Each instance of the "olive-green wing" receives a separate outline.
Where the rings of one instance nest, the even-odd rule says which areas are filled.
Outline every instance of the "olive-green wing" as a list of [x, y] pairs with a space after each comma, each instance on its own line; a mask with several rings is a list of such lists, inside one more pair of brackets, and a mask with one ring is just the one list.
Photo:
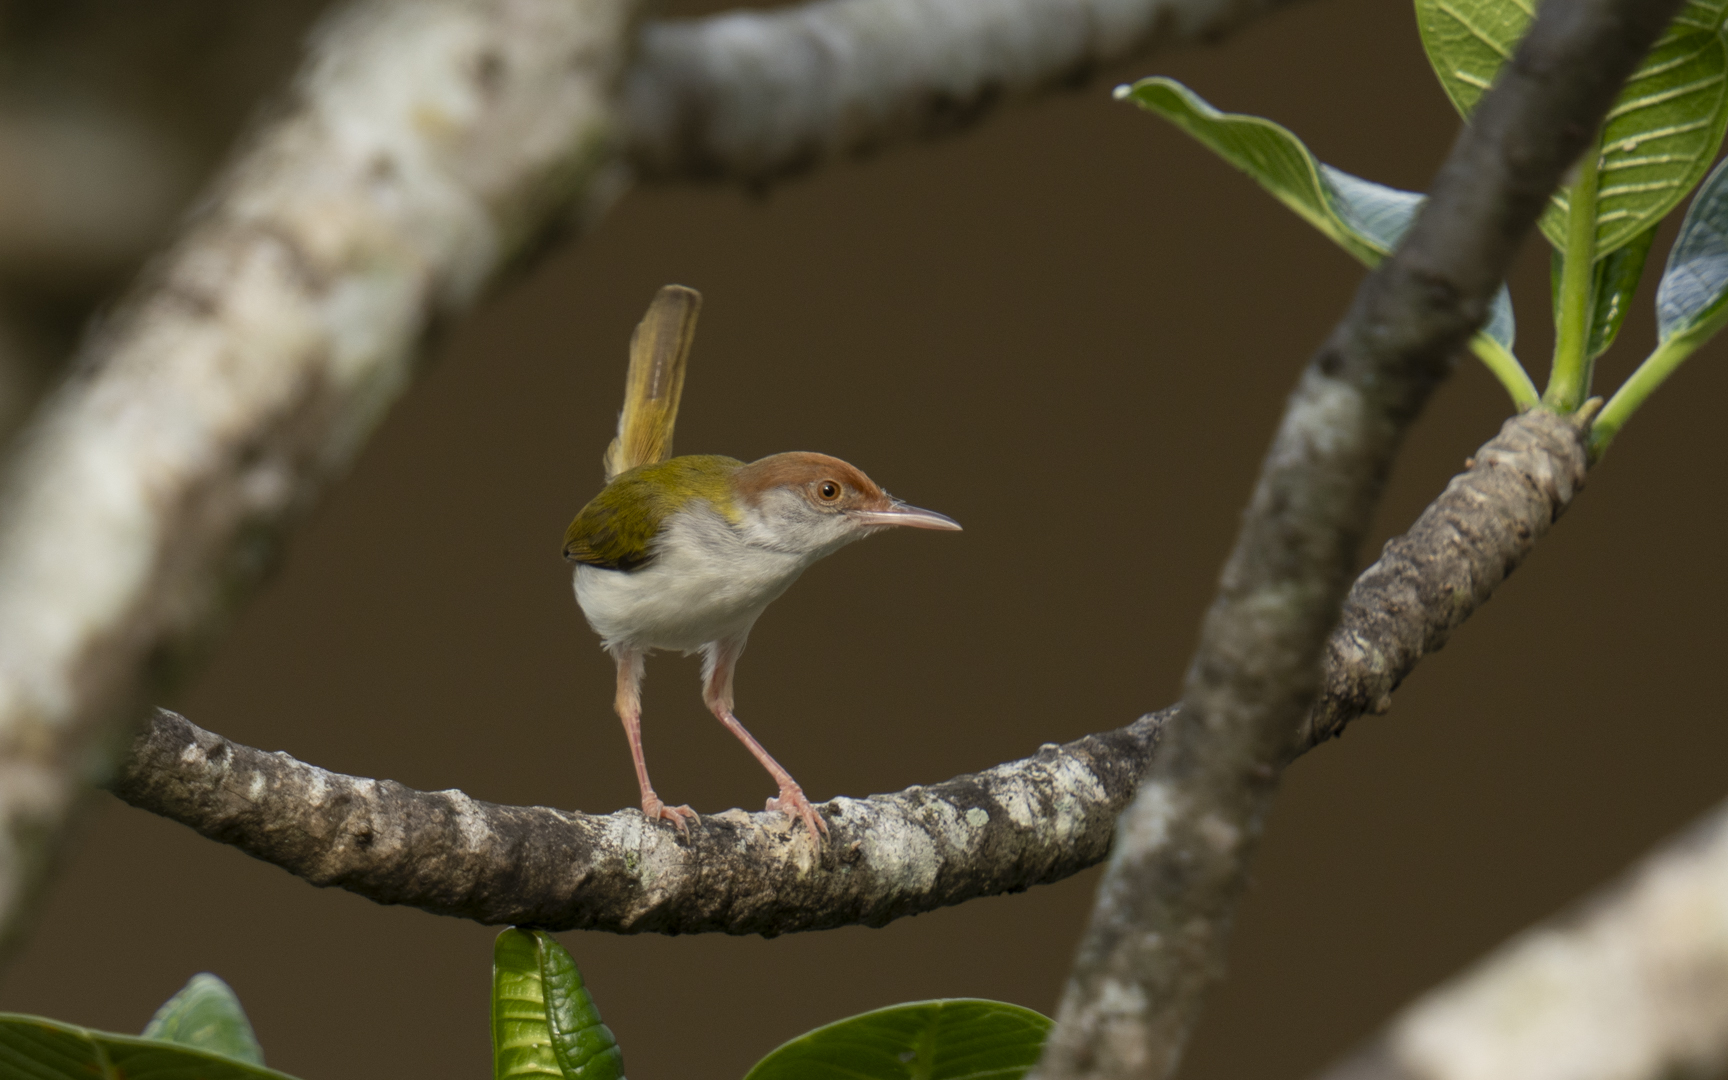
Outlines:
[[619, 418], [618, 433], [606, 452], [604, 463], [608, 482], [632, 468], [671, 458], [673, 431], [701, 300], [700, 292], [680, 285], [662, 286], [632, 336], [625, 399]]
[[612, 481], [580, 511], [565, 533], [564, 555], [568, 560], [608, 569], [630, 571], [646, 566], [655, 558], [654, 544], [665, 521], [698, 498], [724, 516], [734, 518], [731, 478], [744, 464], [736, 459], [715, 455], [692, 455], [638, 467]]
[[652, 543], [659, 530], [659, 521], [648, 506], [628, 507], [606, 496], [617, 494], [609, 487], [582, 509], [566, 530], [563, 553], [568, 560], [605, 569], [631, 571], [647, 565], [653, 558]]

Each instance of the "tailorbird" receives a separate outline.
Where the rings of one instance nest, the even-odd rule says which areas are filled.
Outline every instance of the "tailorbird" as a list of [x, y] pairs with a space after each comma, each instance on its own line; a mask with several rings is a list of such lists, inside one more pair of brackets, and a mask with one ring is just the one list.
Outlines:
[[907, 505], [886, 493], [857, 468], [834, 457], [806, 452], [776, 454], [751, 463], [715, 455], [670, 456], [672, 434], [701, 295], [680, 285], [662, 288], [633, 336], [625, 402], [615, 439], [605, 455], [607, 486], [576, 515], [565, 533], [564, 556], [574, 562], [576, 600], [618, 667], [615, 706], [626, 732], [641, 792], [642, 811], [650, 820], [667, 819], [683, 831], [697, 814], [687, 806], [668, 806], [656, 795], [646, 771], [640, 731], [640, 686], [646, 656], [655, 649], [701, 652], [704, 703], [772, 775], [780, 791], [765, 807], [802, 822], [818, 843], [827, 826], [791, 775], [755, 740], [733, 714], [735, 668], [756, 618], [812, 563], [862, 537], [895, 526], [957, 531], [961, 526], [944, 515]]

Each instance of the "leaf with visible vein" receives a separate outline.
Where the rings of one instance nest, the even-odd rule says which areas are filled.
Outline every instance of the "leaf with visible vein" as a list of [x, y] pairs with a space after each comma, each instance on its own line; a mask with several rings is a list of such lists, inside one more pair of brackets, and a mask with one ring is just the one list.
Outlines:
[[[1681, 202], [1710, 167], [1728, 126], [1728, 46], [1721, 31], [1726, 0], [1691, 0], [1637, 68], [1611, 108], [1604, 124], [1597, 213], [1596, 258], [1602, 258], [1641, 235]], [[1531, 0], [1415, 0], [1421, 39], [1443, 88], [1462, 115], [1469, 116], [1534, 17]], [[1539, 225], [1556, 249], [1566, 245], [1567, 191], [1556, 192]]]
[[980, 999], [946, 999], [896, 1005], [854, 1016], [813, 1030], [780, 1046], [751, 1069], [744, 1080], [1018, 1080], [1037, 1062], [1052, 1022], [1037, 1012], [1007, 1003]]
[[200, 973], [193, 976], [184, 987], [160, 1007], [144, 1029], [143, 1036], [199, 1048], [257, 1065], [264, 1065], [263, 1054], [238, 998], [224, 981], [211, 973]]
[[551, 1077], [563, 1080], [623, 1080], [621, 1052], [610, 1030], [604, 1025], [569, 953], [548, 933], [508, 928], [495, 941], [492, 1022], [495, 1080], [514, 1080], [531, 1077]]
[[197, 1080], [294, 1080], [286, 1074], [221, 1054], [158, 1039], [107, 1033], [33, 1016], [0, 1013], [0, 1076], [10, 1080]]
[[1728, 323], [1728, 162], [1723, 163], [1707, 178], [1688, 210], [1659, 285], [1656, 299], [1659, 340], [1665, 343], [1672, 338], [1684, 338], [1695, 348]]

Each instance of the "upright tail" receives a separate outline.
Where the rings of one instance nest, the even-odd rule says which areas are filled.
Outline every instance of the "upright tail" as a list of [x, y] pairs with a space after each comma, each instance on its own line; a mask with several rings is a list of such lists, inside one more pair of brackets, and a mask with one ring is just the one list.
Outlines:
[[617, 437], [612, 441], [603, 459], [608, 482], [628, 469], [665, 460], [672, 454], [673, 432], [697, 318], [702, 301], [700, 292], [680, 285], [662, 286], [632, 336], [624, 406], [619, 417]]

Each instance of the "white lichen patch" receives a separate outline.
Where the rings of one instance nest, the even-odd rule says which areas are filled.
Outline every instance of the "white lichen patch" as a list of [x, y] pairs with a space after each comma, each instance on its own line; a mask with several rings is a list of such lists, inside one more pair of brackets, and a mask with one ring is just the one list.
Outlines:
[[933, 886], [942, 864], [938, 845], [929, 834], [901, 813], [880, 812], [870, 815], [856, 834], [860, 836], [863, 861], [874, 869], [878, 877], [899, 893], [918, 893], [927, 891]]
[[447, 801], [453, 813], [454, 823], [466, 851], [473, 852], [486, 851], [491, 845], [492, 831], [477, 803], [464, 792], [458, 789], [449, 789], [437, 793]]
[[[1015, 825], [1062, 842], [1072, 841], [1085, 832], [1087, 808], [1103, 801], [1108, 793], [1102, 781], [1083, 761], [1068, 755], [1060, 755], [1047, 762], [1038, 762], [1030, 768], [991, 770], [992, 792]], [[1028, 776], [1034, 770], [1038, 775]]]

